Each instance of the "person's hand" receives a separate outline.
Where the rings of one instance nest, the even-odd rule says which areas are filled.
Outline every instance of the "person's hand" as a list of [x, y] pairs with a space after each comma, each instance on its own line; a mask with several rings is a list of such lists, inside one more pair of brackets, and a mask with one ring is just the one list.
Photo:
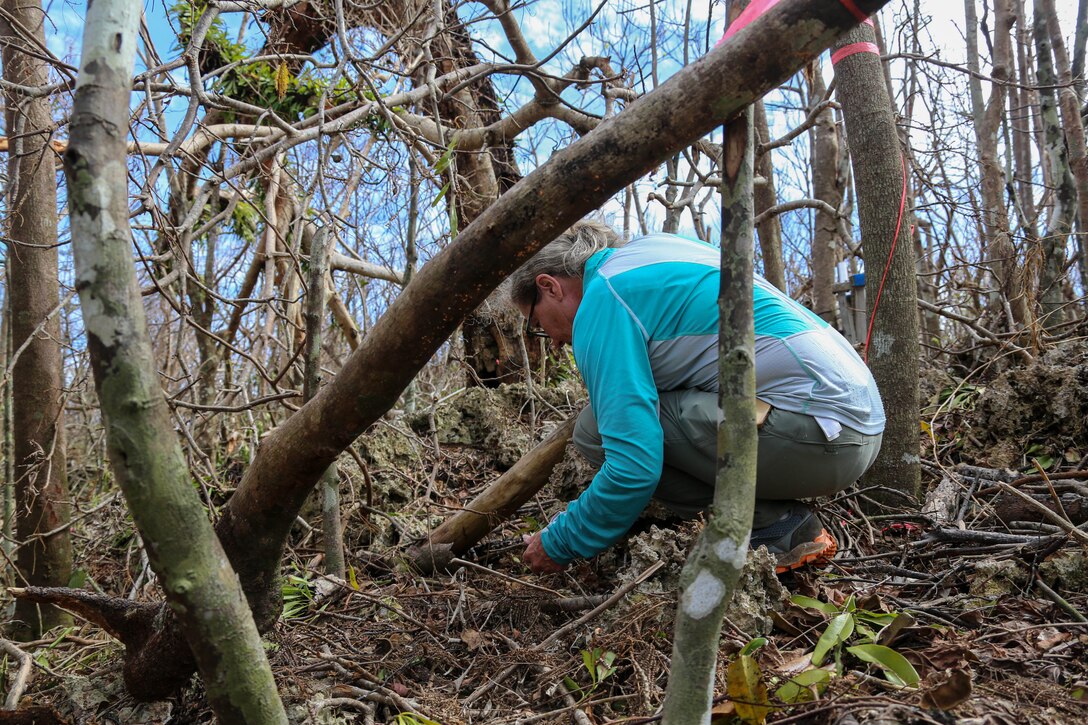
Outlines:
[[523, 542], [527, 545], [521, 559], [534, 573], [543, 574], [558, 572], [564, 569], [566, 565], [561, 565], [553, 561], [547, 554], [543, 546], [540, 532], [530, 535], [523, 535]]

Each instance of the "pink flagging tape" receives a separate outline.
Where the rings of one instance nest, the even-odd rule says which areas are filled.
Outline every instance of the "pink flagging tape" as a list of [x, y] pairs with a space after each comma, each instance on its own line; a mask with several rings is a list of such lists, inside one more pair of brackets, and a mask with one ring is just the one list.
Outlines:
[[831, 56], [831, 61], [834, 66], [844, 58], [859, 53], [867, 52], [875, 54], [879, 56], [879, 48], [875, 43], [867, 42], [861, 42], [844, 46], [836, 51]]
[[[753, 0], [728, 27], [716, 46], [720, 45], [730, 38], [758, 17], [776, 5], [780, 0]], [[873, 27], [873, 21], [851, 0], [840, 0], [844, 7], [860, 21]]]
[[[854, 2], [853, 0], [839, 0], [843, 5], [860, 22], [864, 22], [869, 21], [867, 14], [862, 11]], [[869, 24], [871, 24], [870, 20]]]
[[753, 0], [741, 13], [734, 22], [729, 25], [720, 41], [716, 44], [719, 45], [727, 40], [744, 27], [775, 5], [780, 0]]

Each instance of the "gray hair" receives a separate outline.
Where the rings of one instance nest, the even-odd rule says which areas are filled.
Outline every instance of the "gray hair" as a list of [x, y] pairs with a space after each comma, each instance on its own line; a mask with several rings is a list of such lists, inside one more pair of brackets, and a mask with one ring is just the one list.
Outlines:
[[586, 260], [604, 249], [622, 246], [625, 241], [606, 224], [595, 220], [585, 219], [576, 223], [532, 257], [509, 277], [508, 295], [513, 305], [529, 305], [536, 297], [536, 277], [541, 274], [569, 277], [583, 277]]

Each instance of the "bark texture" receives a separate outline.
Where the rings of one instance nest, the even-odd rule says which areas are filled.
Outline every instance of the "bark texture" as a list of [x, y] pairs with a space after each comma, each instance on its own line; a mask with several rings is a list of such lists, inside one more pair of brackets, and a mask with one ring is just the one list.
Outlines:
[[[321, 353], [326, 304], [326, 289], [328, 233], [326, 229], [320, 229], [314, 236], [310, 245], [310, 271], [305, 313], [306, 331], [303, 354], [305, 368], [303, 394], [304, 400], [310, 400], [319, 388], [321, 380]], [[335, 460], [323, 474], [320, 485], [322, 522], [322, 540], [325, 557], [325, 573], [344, 579], [346, 567], [340, 504], [338, 467]]]
[[1044, 141], [1043, 157], [1048, 185], [1053, 189], [1050, 210], [1041, 242], [1043, 259], [1039, 274], [1039, 295], [1041, 310], [1041, 323], [1045, 329], [1053, 329], [1064, 321], [1064, 297], [1062, 290], [1061, 279], [1065, 271], [1066, 247], [1076, 214], [1077, 192], [1069, 161], [1069, 154], [1058, 108], [1057, 94], [1053, 86], [1057, 81], [1052, 54], [1045, 7], [1035, 2], [1033, 26], [1036, 55], [1036, 79], [1039, 86], [1039, 109]]
[[[837, 308], [834, 287], [835, 266], [842, 257], [844, 245], [837, 216], [818, 208], [814, 213], [811, 263], [813, 291], [812, 296], [813, 312], [834, 326], [837, 319]], [[836, 210], [840, 209], [844, 195], [845, 180], [839, 175], [840, 147], [833, 108], [826, 108], [817, 115], [811, 134], [812, 185], [814, 198], [824, 202]], [[809, 106], [810, 110], [822, 101], [827, 91], [819, 64], [813, 64], [807, 76], [810, 80]]]
[[[870, 332], [866, 356], [880, 390], [888, 420], [880, 456], [864, 478], [865, 483], [916, 497], [920, 488], [918, 400], [919, 329], [914, 247], [910, 238], [911, 210], [904, 204], [908, 171], [900, 144], [878, 54], [863, 51], [840, 59], [835, 69], [857, 195], [861, 236], [866, 262], [866, 285]], [[835, 49], [855, 43], [875, 43], [873, 28], [861, 24], [838, 40]], [[902, 504], [901, 497], [886, 497], [889, 502]]]
[[1061, 31], [1053, 0], [1037, 0], [1036, 12], [1045, 17], [1050, 39], [1059, 86], [1059, 103], [1069, 156], [1069, 161], [1076, 188], [1078, 229], [1081, 233], [1079, 238], [1081, 283], [1084, 289], [1088, 291], [1088, 236], [1084, 233], [1088, 223], [1088, 149], [1086, 145], [1085, 127], [1073, 81], [1069, 58]]
[[[110, 461], [171, 609], [176, 615], [203, 677], [210, 702], [221, 723], [287, 723], [263, 648], [240, 586], [191, 483], [157, 375], [132, 260], [132, 242], [128, 219], [126, 144], [129, 120], [129, 100], [141, 6], [130, 0], [97, 0], [89, 9], [71, 123], [71, 138], [65, 157], [76, 279], [96, 386], [103, 415]], [[177, 662], [183, 651], [160, 654], [159, 666], [178, 672]], [[128, 660], [125, 675], [130, 685], [144, 674]]]
[[746, 560], [754, 506], [757, 452], [754, 313], [753, 308], [753, 261], [754, 233], [752, 109], [748, 109], [725, 127], [722, 166], [722, 244], [719, 345], [719, 405], [723, 415], [718, 428], [718, 461], [714, 500], [710, 516], [681, 573], [679, 602], [675, 619], [674, 644], [662, 722], [668, 725], [709, 724], [722, 619]]
[[[763, 267], [763, 275], [772, 285], [787, 293], [783, 260], [781, 223], [777, 214], [769, 214], [757, 227], [758, 237]], [[757, 217], [778, 204], [774, 176], [772, 150], [765, 150], [755, 157], [755, 172], [763, 178], [763, 183], [754, 187], [754, 208]], [[771, 140], [763, 101], [759, 100], [754, 107], [754, 126], [757, 137], [757, 143], [764, 144]]]
[[[71, 575], [72, 555], [69, 531], [64, 527], [70, 516], [64, 433], [62, 357], [59, 318], [52, 315], [59, 302], [57, 235], [56, 156], [49, 143], [53, 125], [48, 98], [23, 98], [16, 90], [5, 93], [5, 123], [11, 143], [8, 153], [8, 216], [5, 227], [8, 255], [12, 345], [15, 350], [31, 339], [14, 366], [12, 381], [14, 478], [17, 550], [16, 562], [20, 578], [32, 586], [66, 586]], [[45, 47], [44, 16], [40, 0], [3, 0], [0, 18], [4, 78], [25, 87], [48, 84], [48, 66], [37, 47]], [[52, 606], [20, 601], [16, 606], [13, 637], [37, 639], [43, 631], [71, 621], [68, 614]]]
[[[1014, 20], [1009, 0], [994, 0], [993, 62], [992, 77], [999, 82], [993, 84], [989, 99], [982, 106], [980, 80], [973, 75], [971, 79], [974, 119], [979, 158], [981, 209], [987, 265], [997, 285], [1000, 296], [998, 304], [1008, 309], [1010, 314], [1005, 326], [1012, 331], [1030, 324], [1030, 304], [1009, 227], [1008, 210], [1005, 203], [1006, 177], [1003, 163], [998, 154], [998, 138], [1005, 109], [1006, 81], [1012, 80], [1011, 30]], [[977, 70], [977, 49], [971, 38], [974, 28], [968, 32], [968, 54]], [[974, 0], [964, 0], [970, 14], [974, 13]], [[971, 28], [973, 21], [969, 16], [966, 25]]]

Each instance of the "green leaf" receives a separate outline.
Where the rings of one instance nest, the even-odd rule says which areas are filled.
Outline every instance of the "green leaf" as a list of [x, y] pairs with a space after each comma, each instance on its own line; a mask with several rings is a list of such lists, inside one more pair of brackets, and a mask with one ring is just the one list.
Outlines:
[[753, 657], [742, 655], [731, 661], [727, 669], [727, 694], [735, 706], [737, 715], [748, 725], [762, 725], [771, 709], [768, 697], [767, 689], [762, 680], [760, 669]]
[[908, 613], [903, 612], [896, 615], [891, 623], [887, 624], [878, 634], [875, 643], [886, 646], [890, 646], [903, 630], [914, 625], [916, 621], [914, 617]]
[[74, 589], [82, 589], [88, 578], [88, 574], [85, 570], [76, 568], [78, 569], [73, 570], [68, 582], [68, 587]]
[[414, 713], [406, 712], [397, 714], [393, 721], [394, 725], [441, 725], [441, 724], [423, 716]]
[[814, 668], [802, 672], [791, 678], [776, 690], [775, 695], [781, 701], [793, 704], [810, 701], [814, 698], [813, 688], [819, 695], [825, 690], [831, 678], [831, 671], [819, 668]]
[[591, 679], [594, 683], [597, 681], [596, 670], [596, 661], [599, 655], [599, 649], [595, 649], [593, 650], [582, 650], [581, 654], [584, 666], [590, 675]]
[[801, 595], [792, 595], [791, 602], [801, 607], [815, 609], [827, 615], [832, 616], [838, 613], [838, 608], [832, 604], [820, 601], [814, 598]]
[[868, 642], [876, 642], [877, 633], [866, 624], [859, 619], [856, 619], [855, 623], [856, 627], [856, 631], [861, 641]]
[[597, 681], [598, 683], [606, 679], [618, 669], [612, 665], [616, 657], [616, 653], [611, 651], [606, 651], [599, 659], [597, 667]]
[[874, 612], [866, 610], [859, 610], [856, 614], [858, 620], [881, 627], [889, 625], [895, 621], [900, 615], [896, 613], [892, 613]]
[[863, 661], [878, 665], [883, 671], [887, 679], [894, 684], [902, 686], [914, 687], [918, 685], [920, 678], [913, 666], [899, 653], [892, 649], [882, 645], [872, 644], [864, 644], [846, 648], [848, 652]]
[[445, 183], [438, 194], [432, 202], [431, 205], [432, 208], [438, 205], [448, 192], [450, 188], [450, 182]]
[[814, 666], [819, 666], [830, 651], [849, 638], [854, 630], [854, 614], [845, 612], [832, 618], [827, 628], [821, 636], [812, 654], [811, 661]]
[[436, 162], [434, 166], [434, 170], [436, 174], [443, 174], [449, 166], [452, 160], [453, 154], [455, 150], [457, 141], [456, 137], [454, 137], [440, 158]]
[[763, 637], [758, 637], [749, 641], [741, 651], [740, 656], [749, 656], [766, 644], [768, 640]]
[[564, 684], [570, 693], [574, 694], [580, 692], [582, 688], [569, 676], [564, 676], [563, 681]]

